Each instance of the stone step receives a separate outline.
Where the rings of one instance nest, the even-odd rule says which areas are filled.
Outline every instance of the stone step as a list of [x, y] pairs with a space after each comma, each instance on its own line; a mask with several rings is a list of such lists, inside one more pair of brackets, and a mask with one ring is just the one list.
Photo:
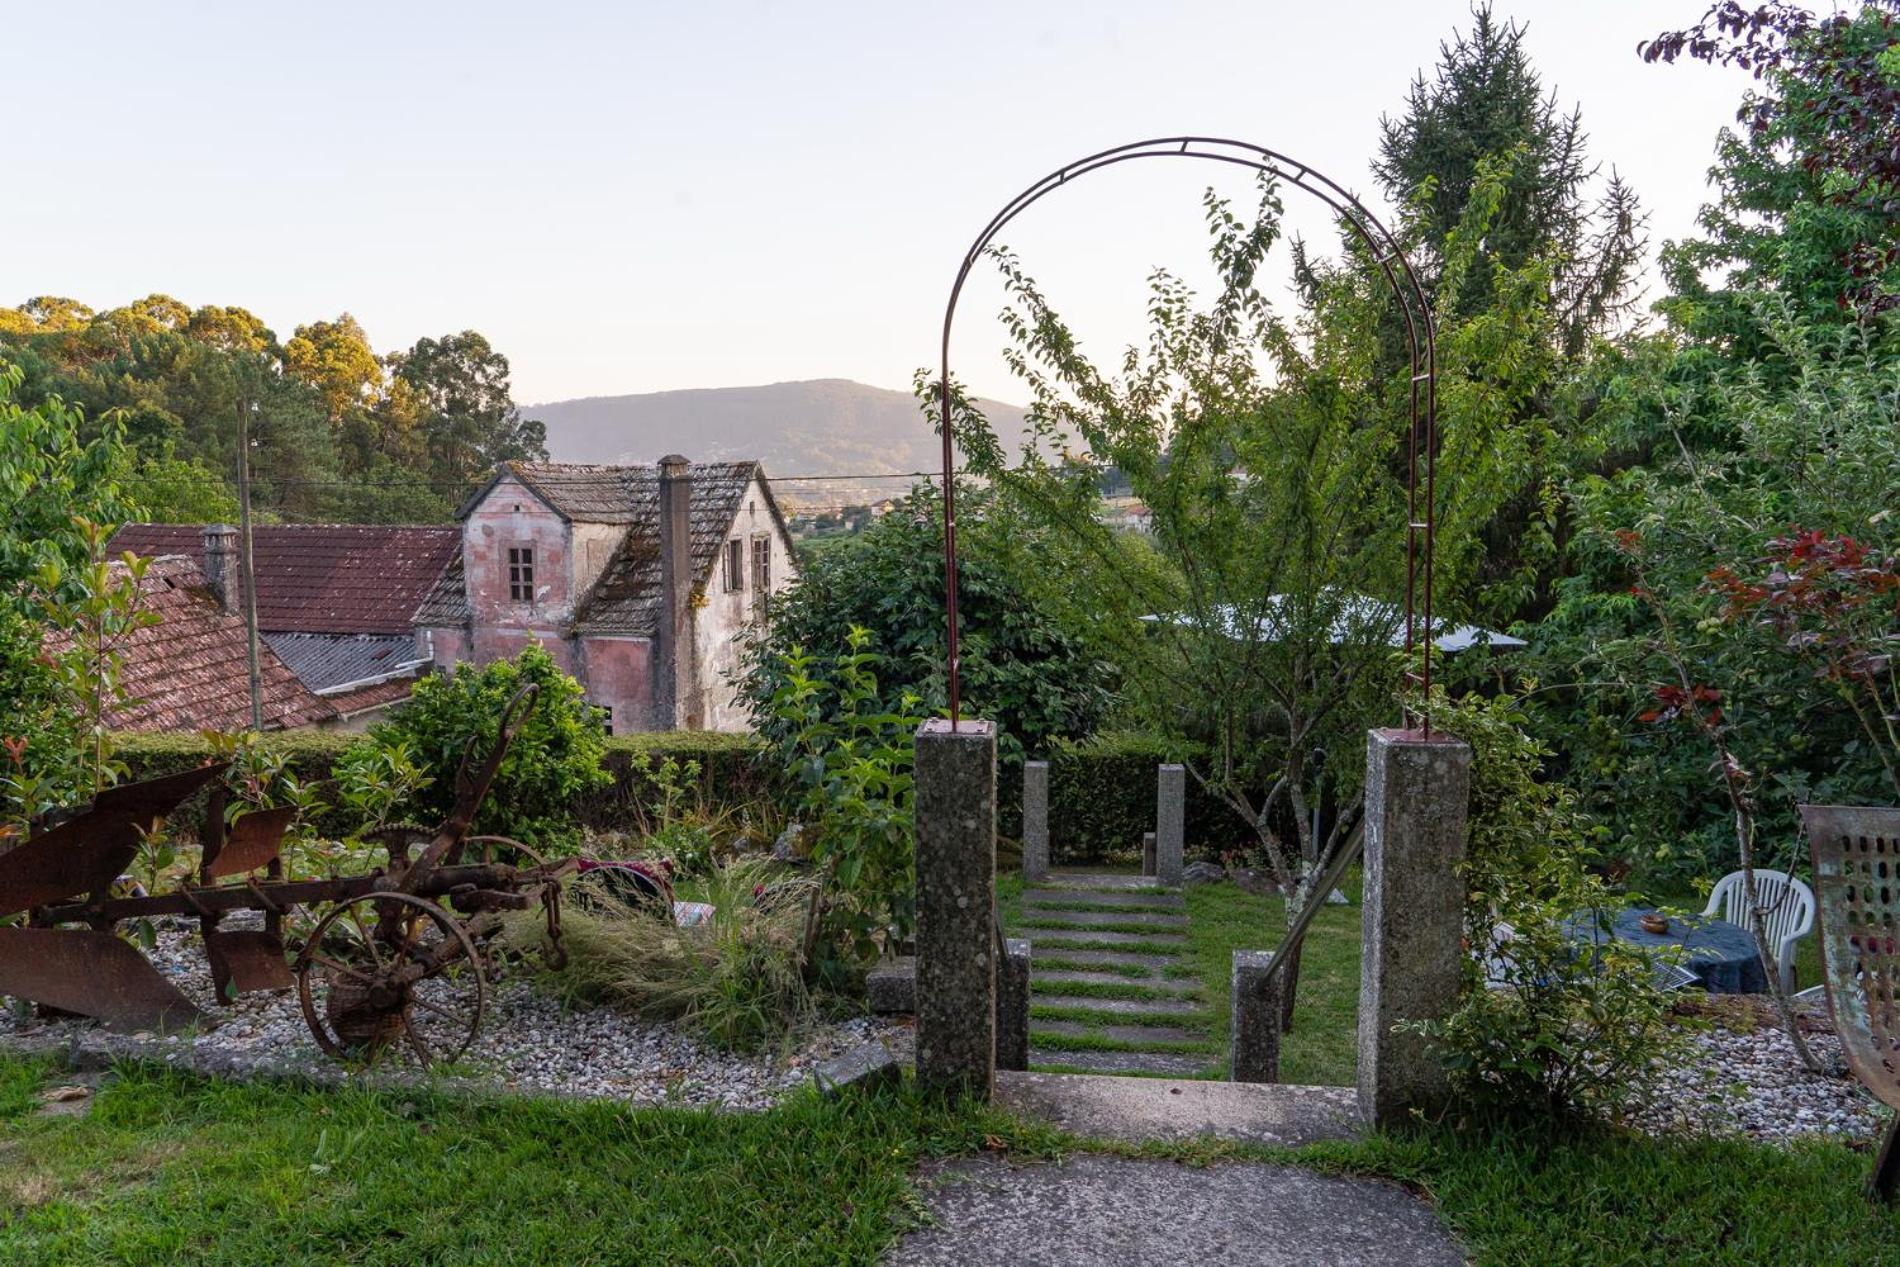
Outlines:
[[1126, 952], [1115, 950], [1077, 950], [1051, 949], [1036, 953], [1032, 943], [1032, 972], [1038, 960], [1079, 964], [1151, 969], [1158, 970], [1178, 965], [1182, 961], [1176, 956]]
[[1109, 972], [1035, 969], [1032, 957], [1032, 991], [1040, 992], [1040, 988], [1068, 984], [1136, 986], [1174, 996], [1192, 995], [1199, 990], [1199, 983], [1190, 979], [1148, 978], [1136, 979]]
[[[1329, 1140], [1350, 1140], [1364, 1133], [1353, 1088], [1199, 1081], [1170, 1082], [1161, 1080], [998, 1071], [996, 1103], [1008, 1110], [1045, 1121], [1081, 1136], [1137, 1143], [1215, 1139], [1292, 1148]], [[1291, 1262], [1297, 1260], [1297, 1247], [1289, 1246]]]
[[[1123, 945], [1151, 943], [1185, 951], [1189, 945], [1187, 937], [1178, 931], [1155, 932], [1149, 933], [1120, 931], [1112, 929], [1087, 928], [1067, 930], [1044, 929], [1040, 930], [1022, 930], [1036, 934], [1030, 939], [1035, 947], [1042, 947], [1047, 941], [1087, 942], [1087, 949], [1110, 949]], [[1058, 948], [1049, 946], [1052, 953]]]
[[[1099, 1013], [1118, 1015], [1151, 1015], [1188, 1018], [1203, 1015], [1205, 1010], [1202, 1004], [1183, 999], [1114, 999], [1067, 995], [1037, 993], [1033, 996], [1032, 1007], [1044, 1006], [1070, 1008], [1086, 1008]], [[1038, 1023], [1032, 1016], [1032, 1026]]]
[[1125, 928], [1184, 929], [1190, 924], [1187, 916], [1147, 912], [1129, 912], [1109, 910], [1089, 911], [1026, 911], [1020, 923], [1026, 927]]
[[1164, 889], [1154, 877], [1123, 873], [1098, 873], [1056, 872], [1039, 882], [1040, 887], [1087, 891], [1150, 890], [1156, 892], [1175, 892], [1172, 888]]
[[1113, 891], [1038, 888], [1024, 891], [1023, 899], [1027, 907], [1068, 906], [1085, 904], [1091, 907], [1115, 908], [1122, 907], [1164, 907], [1174, 910], [1185, 909], [1184, 898], [1178, 893], [1167, 892]]
[[1048, 1036], [1077, 1037], [1095, 1037], [1134, 1044], [1165, 1043], [1205, 1043], [1209, 1038], [1204, 1031], [1177, 1027], [1122, 1024], [1092, 1026], [1072, 1021], [1038, 1020], [1031, 1018], [1031, 1043]]
[[1033, 1038], [1029, 1059], [1032, 1068], [1054, 1066], [1107, 1074], [1176, 1077], [1192, 1077], [1212, 1074], [1218, 1062], [1212, 1056], [1113, 1051], [1067, 1051], [1033, 1046]]

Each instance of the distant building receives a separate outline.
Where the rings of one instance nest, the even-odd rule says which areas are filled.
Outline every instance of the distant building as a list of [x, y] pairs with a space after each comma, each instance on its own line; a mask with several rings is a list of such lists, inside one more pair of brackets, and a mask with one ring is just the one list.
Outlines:
[[1132, 497], [1105, 498], [1101, 508], [1097, 513], [1098, 520], [1113, 529], [1145, 533], [1152, 533], [1152, 511], [1146, 504]]
[[738, 666], [738, 639], [767, 595], [784, 589], [797, 573], [791, 538], [763, 468], [756, 462], [694, 464], [674, 455], [651, 467], [512, 462], [505, 464], [458, 509], [462, 550], [415, 612], [415, 627], [438, 668], [505, 657], [538, 640], [580, 682], [615, 732], [677, 729], [748, 730], [751, 722], [728, 677]]
[[[453, 525], [273, 525], [255, 526], [252, 548], [260, 641], [274, 659], [325, 705], [329, 714], [301, 722], [360, 728], [408, 697], [419, 675], [430, 668], [432, 658], [413, 627], [414, 612], [458, 557], [462, 533]], [[110, 552], [192, 559], [206, 593], [235, 617], [241, 616], [237, 531], [229, 525], [129, 524], [112, 537]], [[248, 718], [248, 687], [239, 694]], [[182, 608], [165, 619], [183, 618]]]

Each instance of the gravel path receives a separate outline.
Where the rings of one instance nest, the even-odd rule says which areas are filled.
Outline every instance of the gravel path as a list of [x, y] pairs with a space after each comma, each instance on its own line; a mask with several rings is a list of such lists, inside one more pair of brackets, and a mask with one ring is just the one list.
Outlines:
[[1664, 1073], [1662, 1102], [1638, 1116], [1638, 1124], [1652, 1129], [1742, 1136], [1765, 1141], [1785, 1141], [1809, 1134], [1871, 1141], [1885, 1125], [1889, 1112], [1861, 1088], [1846, 1068], [1824, 1004], [1804, 1010], [1803, 1025], [1811, 1052], [1835, 1073], [1816, 1075], [1805, 1070], [1766, 1000], [1713, 995], [1702, 1008], [1710, 1026], [1688, 1035], [1694, 1059]]
[[[745, 1056], [719, 1051], [666, 1024], [640, 1020], [613, 1009], [570, 1010], [518, 978], [491, 989], [487, 1016], [474, 1043], [454, 1070], [455, 1080], [479, 1088], [615, 1099], [643, 1105], [662, 1104], [738, 1109], [766, 1109], [789, 1090], [808, 1082], [813, 1066], [867, 1040], [880, 1040], [906, 1056], [910, 1046], [909, 1027], [883, 1018], [859, 1018], [816, 1025], [787, 1051]], [[175, 985], [217, 1021], [215, 1030], [194, 1035], [115, 1034], [88, 1020], [42, 1020], [15, 1007], [0, 1006], [0, 1043], [21, 1047], [74, 1047], [87, 1056], [139, 1056], [217, 1073], [310, 1077], [325, 1082], [407, 1082], [424, 1076], [405, 1049], [385, 1056], [372, 1071], [354, 1071], [322, 1055], [305, 1025], [294, 991], [242, 995], [230, 1008], [217, 1006], [195, 924], [160, 928], [157, 948], [148, 956]]]

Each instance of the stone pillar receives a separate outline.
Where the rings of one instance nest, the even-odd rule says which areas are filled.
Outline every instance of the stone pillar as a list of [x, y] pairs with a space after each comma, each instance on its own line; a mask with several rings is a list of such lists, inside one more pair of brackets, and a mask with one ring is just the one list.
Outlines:
[[1278, 1083], [1281, 1040], [1282, 994], [1278, 979], [1268, 975], [1274, 954], [1268, 951], [1233, 950], [1232, 955], [1230, 1038], [1232, 1082]]
[[1048, 810], [1050, 770], [1048, 761], [1026, 761], [1024, 767], [1022, 806], [1023, 824], [1022, 833], [1022, 864], [1025, 879], [1032, 882], [1046, 880], [1049, 870], [1049, 843]]
[[1181, 883], [1184, 857], [1184, 847], [1186, 776], [1184, 765], [1164, 764], [1159, 767], [1157, 789], [1156, 848], [1156, 880], [1163, 886], [1176, 886]]
[[998, 981], [998, 1010], [996, 1024], [996, 1069], [1026, 1072], [1029, 1064], [1029, 1045], [1031, 942], [1025, 939], [1008, 939]]
[[995, 914], [996, 728], [992, 722], [966, 719], [953, 731], [949, 720], [933, 719], [922, 724], [915, 739], [915, 819], [917, 905], [916, 1060], [918, 1081], [927, 1088], [989, 1097], [993, 1090], [996, 1052], [997, 979]]
[[1156, 833], [1147, 832], [1143, 834], [1142, 851], [1142, 876], [1151, 877], [1155, 876], [1157, 863], [1156, 850]]
[[1375, 730], [1369, 733], [1365, 812], [1361, 990], [1359, 1006], [1357, 1079], [1359, 1111], [1369, 1124], [1379, 1128], [1405, 1121], [1415, 1109], [1429, 1111], [1442, 1105], [1448, 1091], [1445, 1069], [1428, 1042], [1415, 1032], [1394, 1032], [1399, 1023], [1439, 1019], [1454, 1007], [1461, 981], [1464, 886], [1461, 869], [1465, 848], [1471, 750], [1455, 737], [1399, 730]]
[[232, 615], [239, 614], [240, 587], [235, 583], [238, 530], [230, 524], [206, 524], [202, 535], [203, 569], [208, 584], [223, 611]]

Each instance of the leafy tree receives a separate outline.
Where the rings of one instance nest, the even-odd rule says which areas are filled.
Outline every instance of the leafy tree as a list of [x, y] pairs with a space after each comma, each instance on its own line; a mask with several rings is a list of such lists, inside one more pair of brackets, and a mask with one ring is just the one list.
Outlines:
[[133, 516], [135, 507], [124, 486], [130, 470], [120, 428], [109, 423], [92, 440], [83, 439], [81, 415], [56, 400], [25, 409], [13, 399], [23, 377], [18, 369], [0, 362], [0, 604], [29, 605], [29, 586], [48, 564], [68, 572], [89, 562], [92, 551], [77, 521], [115, 525]]
[[[1693, 28], [1664, 33], [1640, 47], [1645, 60], [1671, 62], [1682, 56], [1751, 70], [1761, 88], [1745, 95], [1736, 115], [1744, 133], [1723, 132], [1719, 142], [1718, 199], [1701, 213], [1702, 238], [1672, 246], [1663, 257], [1674, 298], [1669, 309], [1681, 326], [1704, 335], [1747, 336], [1749, 293], [1772, 289], [1794, 299], [1805, 322], [1877, 318], [1900, 304], [1900, 0], [1871, 0], [1825, 17], [1779, 0], [1750, 8], [1722, 0]], [[1703, 280], [1706, 272], [1727, 270], [1721, 289]]]
[[467, 330], [438, 339], [422, 338], [410, 350], [390, 357], [392, 375], [414, 393], [429, 471], [438, 484], [469, 485], [503, 460], [546, 459], [545, 425], [521, 417], [511, 396], [509, 362], [478, 332]]
[[318, 390], [332, 423], [339, 423], [355, 411], [370, 406], [383, 384], [383, 368], [358, 321], [346, 312], [333, 321], [319, 321], [298, 327], [284, 348], [285, 372]]
[[[963, 708], [997, 722], [1006, 761], [1045, 752], [1054, 738], [1088, 736], [1103, 722], [1113, 698], [1114, 672], [1098, 652], [1086, 614], [1043, 601], [1066, 573], [1061, 539], [974, 488], [960, 492], [959, 579]], [[948, 709], [940, 498], [922, 485], [905, 502], [854, 538], [807, 559], [795, 584], [768, 608], [766, 618], [744, 647], [739, 686], [762, 732], [775, 741], [785, 738], [778, 701], [787, 683], [792, 648], [845, 648], [855, 628], [870, 630], [878, 649], [877, 680], [891, 709], [903, 695], [914, 694], [932, 711]]]

